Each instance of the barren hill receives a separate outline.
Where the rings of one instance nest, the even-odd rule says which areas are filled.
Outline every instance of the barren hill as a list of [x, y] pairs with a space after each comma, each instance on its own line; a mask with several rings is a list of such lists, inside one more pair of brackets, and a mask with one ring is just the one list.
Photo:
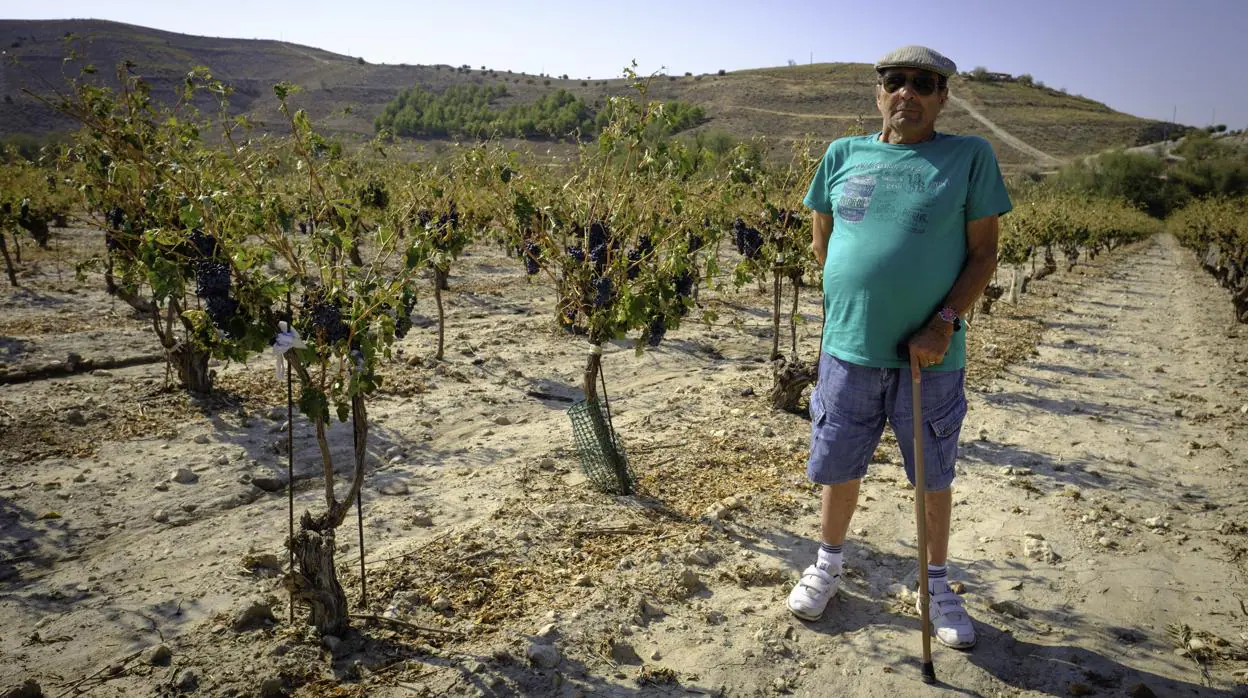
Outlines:
[[[67, 73], [77, 73], [64, 60], [71, 46], [64, 38], [75, 35], [74, 49], [107, 77], [123, 59], [132, 61], [159, 97], [170, 97], [189, 69], [202, 64], [236, 88], [232, 106], [263, 121], [277, 116], [271, 85], [284, 79], [304, 87], [297, 100], [324, 130], [347, 136], [370, 136], [374, 118], [397, 91], [419, 84], [437, 92], [455, 84], [506, 84], [509, 94], [503, 102], [529, 101], [562, 87], [592, 102], [630, 89], [624, 80], [581, 80], [513, 73], [496, 67], [433, 65], [371, 65], [359, 59], [279, 41], [200, 37], [99, 20], [0, 20], [0, 137], [17, 134], [42, 135], [71, 126], [21, 91], [26, 88], [42, 93], [63, 85]], [[822, 142], [838, 136], [860, 117], [868, 130], [877, 127], [871, 88], [875, 77], [869, 65], [840, 63], [768, 68], [717, 74], [658, 76], [651, 85], [653, 96], [702, 105], [709, 120], [699, 128], [727, 132], [740, 137], [765, 137], [779, 144], [809, 135]], [[1114, 147], [1136, 145], [1154, 140], [1164, 124], [1114, 111], [1101, 103], [1047, 89], [1006, 82], [980, 82], [958, 77], [951, 82], [954, 96], [941, 120], [942, 131], [979, 134], [991, 141], [1006, 168], [1051, 168], [1056, 162]]]

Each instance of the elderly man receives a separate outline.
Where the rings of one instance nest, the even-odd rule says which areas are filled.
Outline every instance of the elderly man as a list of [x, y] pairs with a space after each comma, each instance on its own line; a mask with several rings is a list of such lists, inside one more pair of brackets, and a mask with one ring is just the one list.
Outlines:
[[818, 619], [837, 590], [842, 570], [842, 549], [858, 499], [859, 488], [887, 420], [898, 436], [907, 475], [914, 482], [911, 404], [910, 355], [922, 366], [923, 442], [932, 629], [939, 641], [954, 648], [970, 648], [977, 638], [961, 598], [949, 590], [946, 567], [955, 459], [964, 415], [965, 317], [990, 281], [996, 265], [998, 217], [1012, 209], [992, 147], [983, 138], [938, 133], [935, 123], [948, 98], [948, 78], [957, 71], [954, 62], [927, 47], [907, 46], [885, 55], [875, 66], [878, 76], [875, 99], [883, 121], [881, 131], [867, 136], [840, 138], [829, 145], [803, 203], [814, 211], [812, 251], [823, 266], [825, 323], [818, 381], [811, 398], [812, 436], [807, 473], [812, 482], [822, 485], [821, 544], [816, 561], [806, 569], [787, 599], [788, 608], [801, 619]]

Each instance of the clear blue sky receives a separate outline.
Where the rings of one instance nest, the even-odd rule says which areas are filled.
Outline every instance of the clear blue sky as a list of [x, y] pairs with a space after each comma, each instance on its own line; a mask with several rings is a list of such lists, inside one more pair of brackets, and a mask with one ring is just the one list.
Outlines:
[[406, 1], [220, 0], [184, 4], [167, 0], [0, 0], [0, 18], [101, 18], [197, 35], [280, 39], [384, 63], [440, 63], [579, 77], [614, 77], [634, 58], [642, 72], [709, 72], [810, 62], [870, 62], [890, 49], [908, 43], [926, 44], [946, 54], [965, 70], [981, 65], [993, 71], [1029, 74], [1055, 88], [1063, 87], [1137, 116], [1167, 119], [1204, 127], [1213, 119], [1234, 129], [1248, 127], [1248, 72], [1242, 59], [1248, 32], [1248, 0], [888, 0], [880, 3], [838, 0], [619, 1], [417, 0]]

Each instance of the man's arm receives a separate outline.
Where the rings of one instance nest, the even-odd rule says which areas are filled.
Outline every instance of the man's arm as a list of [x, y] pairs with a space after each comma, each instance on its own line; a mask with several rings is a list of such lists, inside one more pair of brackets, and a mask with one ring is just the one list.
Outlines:
[[991, 280], [997, 265], [999, 230], [999, 217], [993, 214], [966, 223], [967, 260], [962, 271], [944, 300], [941, 307], [952, 307], [960, 317], [966, 317]]
[[816, 211], [812, 224], [812, 251], [821, 269], [824, 265], [826, 260], [827, 248], [833, 229], [833, 215]]
[[[995, 214], [970, 221], [966, 224], [967, 258], [962, 270], [940, 307], [951, 306], [961, 318], [968, 314], [991, 280], [996, 268], [999, 231], [999, 218]], [[934, 315], [923, 329], [911, 341], [912, 351], [919, 361], [920, 367], [940, 362], [947, 351], [954, 332], [954, 326]]]

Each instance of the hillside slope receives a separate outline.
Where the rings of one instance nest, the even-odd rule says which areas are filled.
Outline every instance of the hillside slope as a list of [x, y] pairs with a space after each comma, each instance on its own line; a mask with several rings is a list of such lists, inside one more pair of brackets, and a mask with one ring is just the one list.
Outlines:
[[[231, 106], [264, 121], [277, 117], [271, 85], [284, 79], [305, 88], [296, 99], [324, 130], [346, 136], [371, 136], [373, 119], [399, 90], [419, 84], [437, 92], [454, 84], [506, 84], [509, 94], [502, 104], [531, 101], [554, 89], [565, 88], [592, 103], [631, 89], [624, 80], [567, 80], [494, 70], [433, 65], [370, 65], [360, 59], [278, 41], [199, 37], [100, 20], [0, 20], [0, 136], [17, 134], [42, 135], [72, 126], [23, 92], [23, 87], [43, 94], [60, 87], [78, 70], [63, 60], [71, 47], [64, 37], [75, 35], [74, 49], [107, 79], [122, 60], [131, 60], [159, 97], [170, 98], [189, 69], [200, 64], [237, 88]], [[709, 121], [699, 128], [727, 132], [740, 137], [764, 137], [781, 145], [808, 135], [825, 142], [840, 135], [860, 117], [865, 128], [874, 130], [877, 117], [872, 97], [873, 73], [869, 64], [817, 64], [739, 71], [718, 75], [657, 76], [650, 86], [652, 96], [694, 102], [705, 109]], [[954, 78], [951, 91], [997, 129], [992, 129], [954, 101], [942, 117], [941, 130], [982, 135], [993, 143], [1004, 166], [1050, 168], [1054, 158], [1063, 160], [1113, 147], [1137, 145], [1158, 129], [1158, 123], [1113, 111], [1102, 104], [1050, 90], [1009, 83], [983, 83]]]

